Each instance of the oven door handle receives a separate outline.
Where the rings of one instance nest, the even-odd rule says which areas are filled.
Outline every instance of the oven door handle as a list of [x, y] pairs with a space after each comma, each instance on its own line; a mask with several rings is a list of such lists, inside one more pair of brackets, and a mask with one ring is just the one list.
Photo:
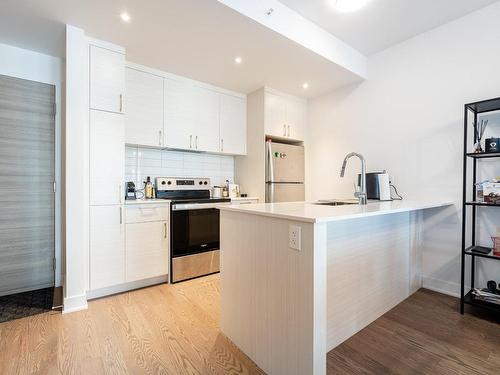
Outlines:
[[219, 202], [217, 203], [194, 203], [188, 204], [190, 203], [180, 204], [175, 204], [171, 206], [172, 211], [195, 210], [209, 209], [216, 208], [222, 205], [227, 205], [231, 203], [229, 202]]

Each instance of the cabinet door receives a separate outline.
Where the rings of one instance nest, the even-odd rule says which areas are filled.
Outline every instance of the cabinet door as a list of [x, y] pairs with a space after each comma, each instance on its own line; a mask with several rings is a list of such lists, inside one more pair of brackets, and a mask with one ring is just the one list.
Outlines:
[[287, 136], [295, 140], [304, 140], [305, 128], [306, 124], [307, 112], [307, 105], [305, 101], [298, 99], [288, 99], [286, 109], [286, 124], [291, 128], [287, 129]]
[[168, 274], [168, 221], [152, 222], [127, 224], [126, 231], [126, 281], [128, 282], [150, 278]]
[[277, 95], [273, 93], [265, 92], [265, 127], [266, 135], [269, 135], [279, 137], [287, 137], [286, 118], [286, 100], [284, 97]]
[[125, 228], [122, 205], [115, 205], [111, 206], [91, 206], [89, 219], [90, 229], [90, 289], [94, 290], [124, 283], [125, 281]]
[[123, 184], [124, 178], [125, 149], [124, 144], [124, 116], [108, 112], [90, 110], [90, 161], [89, 165], [90, 173], [90, 205], [104, 205], [121, 204], [124, 196], [124, 188]]
[[163, 78], [152, 74], [129, 68], [126, 68], [126, 84], [127, 96], [126, 100], [125, 141], [128, 144], [148, 146], [163, 146], [163, 108], [164, 104], [163, 95]]
[[242, 155], [246, 154], [246, 99], [223, 94], [221, 94], [220, 119], [220, 136], [221, 140], [220, 151], [224, 153]]
[[194, 123], [194, 113], [197, 109], [194, 104], [193, 87], [191, 83], [169, 79], [165, 79], [164, 84], [165, 116], [164, 129], [165, 133], [164, 144], [166, 147], [191, 150], [195, 147], [193, 127]]
[[194, 103], [196, 103], [196, 108], [194, 112], [194, 148], [199, 151], [214, 152], [219, 152], [220, 129], [220, 93], [207, 89], [199, 87], [194, 87]]
[[90, 108], [93, 109], [119, 113], [124, 112], [123, 103], [125, 87], [125, 55], [114, 51], [92, 45], [90, 48]]

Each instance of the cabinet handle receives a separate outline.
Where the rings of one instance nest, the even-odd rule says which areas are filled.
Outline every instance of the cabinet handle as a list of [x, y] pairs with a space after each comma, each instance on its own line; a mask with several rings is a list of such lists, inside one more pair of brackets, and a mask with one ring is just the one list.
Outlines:
[[162, 143], [162, 130], [159, 130], [159, 144], [161, 147]]
[[192, 135], [190, 135], [190, 150], [192, 147]]
[[119, 184], [119, 202], [121, 205], [122, 201], [122, 184]]
[[120, 94], [119, 96], [120, 100], [119, 105], [119, 112], [123, 112], [123, 94]]
[[164, 223], [164, 239], [168, 238], [167, 237], [167, 225], [168, 224]]
[[288, 124], [288, 137], [290, 137], [290, 127]]
[[198, 149], [198, 136], [196, 136], [195, 139], [195, 148]]
[[122, 207], [120, 207], [120, 226], [123, 222], [122, 215]]
[[221, 139], [221, 150], [223, 153], [224, 149], [224, 141], [225, 140]]
[[287, 127], [285, 123], [283, 126], [283, 136], [285, 136], [286, 138]]

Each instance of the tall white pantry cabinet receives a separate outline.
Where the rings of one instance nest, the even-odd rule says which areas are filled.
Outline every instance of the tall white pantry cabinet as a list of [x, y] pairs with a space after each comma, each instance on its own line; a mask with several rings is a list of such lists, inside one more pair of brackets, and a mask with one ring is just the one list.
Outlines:
[[125, 234], [124, 201], [125, 130], [124, 107], [125, 77], [125, 56], [124, 51], [112, 49], [98, 45], [90, 44], [90, 73], [90, 80], [89, 169], [89, 203], [90, 238], [89, 271], [89, 290], [95, 290], [125, 283]]

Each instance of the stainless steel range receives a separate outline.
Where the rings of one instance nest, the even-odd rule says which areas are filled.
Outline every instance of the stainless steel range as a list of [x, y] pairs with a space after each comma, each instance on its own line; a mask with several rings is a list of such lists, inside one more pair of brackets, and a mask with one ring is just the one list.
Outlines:
[[230, 204], [230, 198], [211, 198], [210, 194], [211, 188], [210, 180], [206, 178], [183, 178], [161, 177], [156, 179], [157, 198], [171, 200], [170, 229], [170, 281], [174, 283], [218, 272], [220, 268], [219, 211], [216, 207], [222, 204]]

